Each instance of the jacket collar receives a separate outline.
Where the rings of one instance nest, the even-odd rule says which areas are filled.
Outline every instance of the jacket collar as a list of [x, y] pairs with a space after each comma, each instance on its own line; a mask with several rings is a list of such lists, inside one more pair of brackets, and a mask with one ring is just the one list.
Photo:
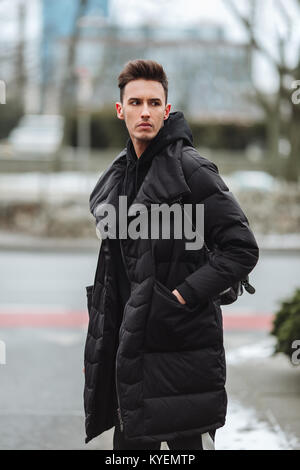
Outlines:
[[[130, 217], [131, 213], [130, 208], [135, 204], [142, 204], [149, 208], [153, 203], [160, 204], [164, 202], [170, 203], [178, 200], [180, 196], [192, 193], [184, 176], [181, 163], [182, 140], [179, 140], [166, 147], [154, 157], [151, 166], [142, 183], [136, 196], [128, 209]], [[92, 214], [96, 217], [96, 209], [99, 204], [112, 204], [118, 210], [119, 200], [119, 195], [121, 195], [122, 184], [126, 170], [126, 149], [124, 149], [114, 160], [109, 168], [102, 174], [90, 196], [90, 209]]]
[[[166, 202], [170, 203], [178, 199], [181, 195], [190, 193], [191, 192], [184, 176], [181, 163], [181, 158], [182, 142], [180, 140], [164, 148], [163, 151], [156, 155], [153, 159], [152, 164], [136, 196], [131, 205], [136, 204], [142, 204], [149, 208], [154, 203], [160, 204]], [[129, 216], [130, 214], [130, 207], [129, 209]]]

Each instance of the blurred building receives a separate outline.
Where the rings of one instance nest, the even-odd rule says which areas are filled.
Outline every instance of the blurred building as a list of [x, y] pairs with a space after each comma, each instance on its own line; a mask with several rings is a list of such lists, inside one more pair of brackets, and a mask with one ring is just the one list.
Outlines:
[[47, 111], [47, 107], [51, 107], [51, 103], [55, 89], [60, 83], [60, 77], [56, 68], [61, 61], [60, 41], [64, 38], [68, 38], [76, 33], [78, 26], [80, 31], [80, 23], [77, 16], [81, 14], [85, 17], [91, 17], [94, 21], [108, 19], [108, 14], [109, 0], [41, 0], [41, 16], [42, 28], [41, 47], [40, 51], [41, 55], [41, 107], [43, 111]]
[[[109, 22], [108, 0], [89, 0], [89, 5], [78, 23], [79, 27], [74, 33], [74, 20], [76, 13], [74, 6], [79, 1], [67, 0], [44, 0], [43, 62], [44, 82], [50, 84], [47, 88], [48, 108], [44, 107], [47, 111], [57, 112], [60, 104], [59, 92], [67, 69], [70, 65], [70, 53], [76, 41], [76, 51], [72, 65], [74, 74], [83, 70], [92, 92], [86, 103], [87, 108], [96, 109], [111, 106], [114, 101], [119, 99], [119, 91], [117, 85], [117, 77], [124, 64], [130, 59], [139, 58], [153, 59], [163, 64], [169, 79], [169, 100], [173, 106], [172, 110], [181, 110], [191, 117], [200, 120], [205, 121], [250, 122], [255, 120], [260, 116], [259, 111], [249, 99], [254, 93], [252, 81], [252, 58], [249, 44], [239, 44], [226, 40], [222, 26], [210, 23], [204, 23], [188, 28], [169, 27], [156, 24], [146, 24], [135, 27], [126, 27]], [[70, 97], [76, 105], [79, 90], [75, 87]], [[71, 2], [74, 8], [68, 10]]]

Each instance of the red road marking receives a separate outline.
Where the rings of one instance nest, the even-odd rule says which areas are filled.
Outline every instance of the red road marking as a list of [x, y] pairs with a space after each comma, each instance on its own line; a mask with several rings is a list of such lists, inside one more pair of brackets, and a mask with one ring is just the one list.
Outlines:
[[49, 312], [35, 313], [31, 313], [23, 312], [13, 313], [0, 313], [0, 327], [79, 327], [84, 326], [88, 324], [88, 312], [76, 312], [54, 313]]
[[262, 330], [271, 331], [274, 315], [269, 314], [259, 315], [255, 314], [251, 315], [239, 315], [241, 316], [236, 315], [223, 315], [223, 322], [224, 330], [233, 330], [237, 329], [244, 330]]
[[[0, 327], [83, 327], [88, 325], [88, 315], [87, 311], [64, 311], [58, 312], [44, 311], [33, 313], [31, 313], [27, 310], [21, 311], [9, 311], [11, 312], [0, 311]], [[268, 331], [271, 329], [274, 315], [263, 313], [265, 314], [243, 314], [245, 313], [231, 315], [226, 313], [227, 314], [223, 314], [223, 322], [224, 330], [264, 330]]]

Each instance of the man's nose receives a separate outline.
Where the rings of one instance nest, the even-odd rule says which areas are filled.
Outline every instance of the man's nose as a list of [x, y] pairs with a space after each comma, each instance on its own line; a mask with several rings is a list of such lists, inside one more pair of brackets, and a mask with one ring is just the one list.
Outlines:
[[150, 115], [149, 108], [147, 104], [146, 103], [143, 107], [141, 114], [142, 119], [143, 118], [151, 116]]

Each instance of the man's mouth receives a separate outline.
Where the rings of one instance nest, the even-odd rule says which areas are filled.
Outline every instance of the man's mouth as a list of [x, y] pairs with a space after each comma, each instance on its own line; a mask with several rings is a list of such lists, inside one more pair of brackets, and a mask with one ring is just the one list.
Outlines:
[[141, 123], [141, 124], [137, 126], [139, 127], [146, 128], [150, 128], [153, 126], [149, 123], [148, 123], [144, 122], [146, 123]]

